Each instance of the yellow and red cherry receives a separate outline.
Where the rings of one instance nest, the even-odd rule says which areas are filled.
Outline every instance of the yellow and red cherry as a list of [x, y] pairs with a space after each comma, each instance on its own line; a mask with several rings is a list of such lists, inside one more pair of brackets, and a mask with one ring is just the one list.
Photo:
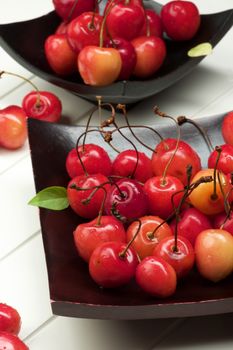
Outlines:
[[[66, 34], [68, 42], [73, 50], [78, 54], [85, 46], [96, 45], [96, 47], [99, 43], [99, 40], [102, 21], [103, 21], [103, 17], [97, 13], [91, 12], [85, 12], [74, 19], [68, 24]], [[105, 34], [105, 30], [103, 34]]]
[[221, 171], [225, 174], [227, 175], [229, 173], [233, 172], [233, 145], [228, 144], [224, 144], [220, 146], [219, 146], [221, 150], [221, 154], [219, 156], [219, 152], [216, 149], [212, 151], [208, 159], [208, 168], [215, 168], [215, 164], [217, 169]]
[[[211, 222], [208, 216], [204, 214], [199, 210], [193, 207], [189, 207], [182, 210], [179, 214], [178, 222], [177, 225], [177, 229], [178, 235], [180, 235], [188, 239], [193, 246], [194, 246], [196, 238], [200, 232], [204, 230], [209, 229], [213, 227]], [[174, 219], [170, 224], [170, 226], [173, 232], [175, 231], [175, 223], [176, 219]]]
[[112, 163], [110, 158], [108, 154], [105, 149], [100, 146], [96, 144], [84, 144], [86, 145], [81, 145], [76, 148], [72, 148], [69, 152], [66, 158], [66, 164], [65, 162], [67, 172], [71, 178], [73, 178], [79, 175], [88, 174], [96, 174], [100, 173], [106, 176], [111, 175], [112, 171]]
[[220, 213], [224, 211], [225, 205], [225, 198], [230, 190], [231, 186], [227, 177], [222, 172], [216, 171], [216, 177], [214, 180], [214, 169], [202, 169], [196, 174], [192, 180], [191, 185], [198, 181], [203, 177], [207, 177], [210, 176], [213, 180], [213, 181], [201, 183], [190, 193], [189, 198], [190, 201], [193, 206], [198, 209], [203, 213], [207, 215], [214, 215]]
[[93, 86], [104, 86], [109, 85], [116, 81], [121, 71], [122, 63], [121, 57], [119, 51], [114, 48], [107, 48], [95, 46], [85, 46], [81, 51], [78, 56], [78, 66], [79, 72], [85, 84]]
[[136, 64], [136, 53], [134, 48], [131, 42], [126, 40], [127, 39], [119, 38], [115, 38], [110, 40], [106, 40], [104, 46], [107, 47], [112, 47], [116, 48], [119, 52], [121, 57], [122, 63], [122, 65], [121, 70], [117, 79], [118, 80], [128, 80], [132, 74]]
[[96, 218], [89, 222], [85, 223], [79, 224], [74, 231], [74, 242], [77, 250], [80, 256], [88, 263], [91, 255], [96, 247], [102, 243], [111, 241], [126, 242], [126, 233], [123, 224], [118, 220], [112, 216], [101, 216], [101, 218]]
[[105, 212], [107, 215], [111, 215], [115, 216], [121, 220], [125, 221], [130, 220], [144, 216], [147, 212], [148, 206], [147, 198], [143, 190], [143, 186], [137, 181], [133, 179], [123, 178], [114, 183], [108, 191], [105, 203]]
[[143, 27], [141, 31], [139, 36], [142, 36], [147, 35], [148, 31], [152, 37], [153, 36], [162, 38], [163, 34], [163, 28], [162, 21], [160, 15], [155, 12], [154, 10], [150, 9], [145, 9], [145, 13], [146, 19]]
[[52, 34], [46, 38], [44, 48], [46, 58], [52, 70], [57, 74], [61, 76], [67, 76], [77, 71], [77, 54], [73, 50], [68, 42], [65, 34]]
[[157, 144], [155, 151], [152, 156], [152, 168], [154, 175], [158, 176], [162, 175], [166, 167], [169, 160], [173, 157], [166, 173], [172, 176], [179, 178], [181, 182], [185, 185], [187, 184], [187, 166], [192, 166], [192, 176], [194, 176], [197, 172], [201, 170], [201, 161], [199, 156], [195, 150], [186, 142], [182, 140], [180, 140], [177, 148], [177, 140], [174, 138], [167, 138]]
[[114, 39], [119, 37], [125, 39], [129, 41], [133, 39], [138, 36], [144, 24], [145, 20], [144, 8], [127, 0], [123, 2], [115, 2], [111, 8], [110, 12], [108, 7], [104, 14], [107, 15], [106, 23], [110, 37]]
[[196, 265], [200, 274], [205, 278], [211, 281], [216, 282], [220, 281], [230, 275], [233, 271], [233, 236], [229, 232], [222, 229], [210, 229], [201, 232], [198, 236], [196, 240], [195, 247]]
[[100, 209], [105, 198], [105, 193], [108, 192], [110, 187], [108, 178], [101, 174], [95, 174], [91, 175], [80, 175], [75, 177], [69, 181], [67, 188], [67, 196], [70, 206], [74, 211], [75, 213], [84, 218], [93, 219], [97, 217], [99, 213]]
[[176, 0], [174, 1], [170, 1], [163, 6], [161, 12], [161, 16], [164, 30], [169, 37], [174, 40], [179, 41], [184, 41], [192, 39], [195, 35], [200, 27], [201, 19], [199, 11], [196, 5], [190, 1]]
[[112, 166], [112, 175], [124, 177], [128, 177], [136, 179], [138, 181], [143, 183], [153, 176], [152, 172], [151, 159], [143, 152], [132, 150], [125, 150], [120, 152], [113, 161]]
[[4, 331], [10, 333], [17, 335], [19, 334], [21, 327], [21, 317], [18, 311], [13, 307], [9, 305], [4, 303], [0, 303], [0, 332]]
[[181, 236], [178, 231], [177, 241], [174, 236], [166, 237], [159, 242], [154, 249], [153, 255], [160, 257], [167, 261], [175, 270], [178, 278], [182, 278], [186, 276], [192, 269], [194, 265], [195, 259], [194, 249], [190, 241], [186, 238]]
[[0, 110], [0, 146], [7, 149], [12, 150], [20, 148], [24, 145], [27, 138], [27, 116], [22, 108], [15, 105], [11, 105], [7, 107]]
[[94, 0], [53, 0], [53, 3], [55, 10], [60, 17], [65, 21], [70, 20], [80, 15], [84, 12], [91, 11], [95, 9], [96, 1]]
[[54, 93], [47, 91], [32, 91], [25, 95], [22, 102], [22, 107], [28, 118], [33, 118], [49, 122], [57, 122], [61, 119], [62, 105], [61, 101]]
[[158, 70], [162, 65], [165, 59], [167, 51], [166, 46], [164, 40], [159, 37], [153, 36], [149, 36], [145, 35], [134, 38], [131, 42], [136, 52], [136, 64], [133, 73], [133, 75], [139, 78], [147, 78], [151, 76], [158, 71]]
[[147, 197], [148, 203], [148, 207], [149, 205], [148, 211], [151, 215], [155, 215], [160, 217], [166, 220], [174, 211], [174, 209], [178, 207], [183, 196], [184, 185], [182, 183], [179, 179], [173, 176], [168, 175], [164, 178], [163, 176], [155, 176], [147, 180], [144, 185], [144, 191]]
[[91, 256], [89, 262], [89, 272], [93, 280], [100, 286], [106, 288], [114, 288], [119, 287], [126, 284], [130, 282], [134, 276], [139, 261], [136, 253], [131, 247], [127, 247], [127, 243], [117, 242], [105, 242], [96, 247]]
[[127, 242], [133, 241], [131, 245], [137, 253], [141, 260], [147, 256], [153, 255], [153, 252], [156, 245], [164, 238], [172, 235], [171, 229], [167, 223], [163, 221], [160, 217], [156, 216], [145, 216], [130, 224], [126, 232]]
[[221, 127], [221, 130], [223, 138], [226, 143], [232, 145], [233, 147], [233, 132], [232, 134], [233, 126], [233, 111], [230, 111], [224, 116]]
[[136, 270], [135, 278], [137, 283], [141, 288], [145, 292], [155, 297], [162, 298], [166, 298], [173, 295], [175, 293], [177, 285], [177, 278], [176, 273], [174, 269], [168, 262], [163, 259], [159, 257], [154, 256], [150, 256], [143, 259], [138, 265]]

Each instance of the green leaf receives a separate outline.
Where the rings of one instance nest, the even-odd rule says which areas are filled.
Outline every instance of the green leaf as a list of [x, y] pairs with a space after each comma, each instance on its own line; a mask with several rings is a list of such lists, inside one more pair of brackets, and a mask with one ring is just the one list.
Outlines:
[[69, 205], [68, 199], [67, 196], [67, 192], [66, 188], [59, 186], [52, 186], [44, 189], [37, 193], [36, 196], [31, 199], [28, 204], [31, 205], [43, 208], [54, 210], [61, 210], [66, 209]]
[[192, 48], [188, 51], [188, 56], [191, 57], [195, 57], [206, 56], [212, 53], [212, 45], [208, 42], [204, 42]]

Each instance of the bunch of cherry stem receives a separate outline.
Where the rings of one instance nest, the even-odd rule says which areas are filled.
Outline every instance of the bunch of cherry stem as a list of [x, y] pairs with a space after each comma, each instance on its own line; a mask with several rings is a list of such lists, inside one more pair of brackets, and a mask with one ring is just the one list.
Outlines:
[[[93, 132], [98, 132], [114, 151], [118, 153], [121, 152], [112, 145], [113, 134], [117, 132], [134, 148], [137, 159], [133, 170], [130, 177], [133, 178], [137, 168], [139, 159], [139, 155], [136, 145], [121, 131], [125, 129], [129, 130], [131, 135], [142, 145], [150, 151], [155, 152], [152, 148], [144, 143], [140, 139], [135, 133], [133, 129], [136, 128], [146, 128], [152, 131], [164, 142], [166, 148], [166, 142], [158, 132], [152, 127], [140, 125], [130, 125], [126, 110], [126, 106], [122, 104], [118, 104], [116, 108], [121, 111], [126, 122], [125, 126], [118, 126], [116, 119], [116, 111], [112, 104], [108, 103], [102, 103], [101, 96], [97, 96], [98, 105], [92, 112], [87, 121], [85, 131], [78, 137], [76, 145], [77, 155], [82, 166], [86, 177], [88, 174], [82, 161], [79, 150], [78, 150], [81, 139], [83, 138], [82, 147], [83, 153], [85, 150], [85, 146], [87, 135]], [[221, 153], [221, 147], [217, 146], [215, 149], [218, 153], [213, 175], [201, 177], [198, 181], [191, 183], [192, 175], [192, 166], [187, 166], [187, 184], [183, 190], [175, 193], [172, 197], [173, 212], [152, 231], [148, 233], [148, 238], [153, 239], [157, 230], [164, 224], [168, 222], [175, 217], [174, 244], [173, 250], [176, 254], [179, 252], [177, 243], [178, 237], [178, 225], [180, 212], [191, 192], [201, 184], [209, 182], [213, 182], [213, 192], [211, 196], [211, 200], [217, 200], [218, 197], [216, 188], [217, 178], [219, 183], [221, 191], [224, 197], [224, 201], [226, 214], [226, 221], [231, 212], [231, 206], [229, 205], [228, 198], [229, 194], [226, 196], [223, 190], [219, 175], [217, 168]], [[174, 152], [167, 163], [162, 176], [161, 185], [166, 185], [166, 178], [169, 167], [173, 160], [178, 149], [181, 136], [180, 126], [185, 123], [190, 123], [195, 126], [204, 138], [210, 150], [213, 149], [212, 143], [203, 129], [199, 127], [197, 123], [183, 116], [181, 116], [176, 119], [160, 111], [157, 105], [153, 110], [156, 115], [163, 118], [167, 118], [171, 120], [175, 123], [177, 132], [177, 140]], [[104, 190], [104, 198], [96, 221], [96, 225], [101, 225], [101, 218], [103, 214], [106, 197], [106, 190], [103, 185], [110, 184], [116, 186], [121, 197], [124, 198], [124, 194], [114, 180], [115, 176], [110, 176], [109, 181], [99, 186], [95, 186], [92, 188], [80, 188], [74, 185], [72, 186], [77, 190], [93, 190], [89, 196], [83, 203], [87, 205], [98, 190]], [[120, 215], [113, 202], [112, 209], [112, 213], [117, 219], [121, 220], [124, 224], [128, 224], [134, 221], [138, 221], [139, 225], [137, 230], [131, 241], [127, 245], [127, 246], [121, 254], [121, 257], [125, 256], [127, 250], [138, 234], [141, 227], [141, 222], [139, 218], [128, 220]], [[97, 110], [99, 114], [99, 126], [91, 129], [90, 128], [91, 119]], [[102, 108], [106, 108], [110, 108], [111, 115], [102, 122]], [[174, 204], [174, 198], [179, 192], [183, 192], [183, 195], [177, 207]], [[110, 127], [113, 129], [107, 131], [104, 129]], [[117, 176], [118, 179], [123, 177]]]

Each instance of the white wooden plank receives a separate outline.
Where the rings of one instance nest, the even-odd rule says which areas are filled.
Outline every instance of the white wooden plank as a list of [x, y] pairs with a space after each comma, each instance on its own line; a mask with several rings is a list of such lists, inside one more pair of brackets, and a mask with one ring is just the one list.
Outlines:
[[137, 321], [122, 321], [94, 320], [76, 319], [61, 317], [57, 317], [56, 319], [48, 323], [41, 330], [25, 340], [29, 346], [31, 350], [36, 350], [47, 349], [48, 345], [50, 350], [64, 350], [62, 349], [75, 350], [79, 349], [84, 350], [102, 349], [100, 350], [143, 350], [150, 349], [155, 340], [160, 337], [167, 327], [171, 326], [175, 321], [170, 319]]
[[[32, 76], [31, 72], [30, 72], [24, 68], [18, 63], [9, 55], [6, 53], [2, 47], [0, 47], [0, 71], [7, 71], [19, 74], [25, 77], [26, 78], [28, 78]], [[12, 90], [16, 88], [18, 86], [20, 86], [25, 83], [21, 80], [17, 78], [13, 77], [9, 75], [3, 74], [0, 80], [0, 100], [8, 93]]]
[[20, 148], [16, 150], [9, 150], [2, 148], [0, 148], [0, 175], [4, 172], [6, 171], [17, 163], [23, 159], [29, 154], [28, 141], [26, 141], [24, 145]]
[[[50, 307], [46, 268], [41, 235], [37, 233], [37, 235], [0, 262], [0, 274], [1, 278], [0, 299], [1, 301], [13, 306], [19, 311], [22, 319], [22, 326], [20, 334], [20, 337], [24, 338], [33, 332], [42, 324], [48, 320], [51, 316], [51, 307]], [[25, 215], [24, 219], [26, 223], [29, 218]], [[12, 219], [16, 221], [17, 217]]]
[[0, 258], [2, 258], [24, 241], [40, 229], [40, 226], [38, 212], [38, 208], [28, 205], [28, 201], [35, 195], [34, 181], [33, 180], [31, 162], [29, 155], [7, 171], [2, 174], [0, 178], [0, 192], [1, 196], [0, 207], [1, 216], [0, 225]]

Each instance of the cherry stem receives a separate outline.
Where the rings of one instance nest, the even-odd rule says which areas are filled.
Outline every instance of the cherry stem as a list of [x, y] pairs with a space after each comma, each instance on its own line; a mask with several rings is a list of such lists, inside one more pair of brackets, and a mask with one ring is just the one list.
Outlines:
[[149, 37], [151, 35], [150, 24], [148, 16], [147, 16], [145, 12], [146, 29], [146, 36]]
[[107, 192], [105, 187], [102, 185], [98, 188], [101, 188], [104, 192], [104, 197], [102, 202], [101, 205], [98, 215], [96, 222], [96, 225], [99, 226], [101, 225], [101, 221], [103, 214], [104, 210], [104, 206], [106, 201]]
[[102, 22], [101, 25], [99, 39], [99, 47], [102, 48], [103, 46], [104, 34], [104, 30], [107, 18], [107, 17], [114, 6], [115, 6], [114, 1], [116, 0], [111, 0], [108, 6]]
[[[79, 145], [79, 143], [82, 137], [83, 137], [83, 135], [85, 140], [86, 138], [87, 133], [94, 132], [100, 132], [99, 129], [92, 129], [90, 130], [84, 130], [86, 131], [82, 133], [78, 138], [76, 144], [76, 148], [75, 146], [76, 150], [77, 156], [81, 165], [85, 175], [88, 176], [88, 173], [85, 167], [81, 157], [80, 152], [78, 149]], [[82, 148], [82, 152], [86, 151], [85, 150], [85, 141], [83, 141]]]
[[220, 177], [220, 173], [218, 172], [217, 171], [217, 175], [220, 188], [222, 196], [223, 196], [224, 200], [224, 208], [227, 215], [229, 214], [230, 215], [231, 210], [231, 206], [228, 200], [229, 196], [232, 191], [232, 188], [227, 194], [227, 196], [223, 189], [222, 183]]
[[[166, 179], [165, 179], [170, 165], [172, 162], [178, 149], [181, 135], [180, 128], [179, 124], [178, 124], [176, 119], [170, 116], [165, 114], [166, 113], [161, 112], [157, 106], [155, 106], [154, 109], [154, 113], [161, 117], [170, 119], [174, 122], [175, 122], [177, 130], [177, 140], [176, 144], [175, 149], [172, 155], [168, 161], [163, 172], [162, 179], [162, 183], [160, 184], [165, 185], [166, 183]], [[163, 142], [166, 144], [166, 141]]]
[[127, 122], [127, 127], [128, 127], [131, 133], [137, 141], [141, 144], [146, 148], [152, 152], [155, 153], [155, 150], [140, 140], [138, 136], [136, 135], [132, 129], [132, 128], [139, 127], [143, 128], [147, 128], [151, 130], [159, 136], [161, 142], [163, 140], [162, 136], [157, 131], [152, 128], [148, 126], [131, 126], [129, 122], [125, 105], [121, 104], [118, 104], [116, 108], [122, 111], [123, 114], [125, 118], [126, 124]]
[[202, 136], [207, 145], [208, 148], [210, 152], [214, 150], [214, 148], [210, 139], [206, 131], [199, 125], [194, 121], [191, 119], [187, 118], [184, 116], [179, 116], [177, 119], [177, 121], [180, 126], [185, 123], [187, 123], [191, 124], [196, 127], [196, 128]]
[[118, 255], [122, 258], [124, 258], [127, 252], [127, 251], [139, 233], [140, 232], [141, 226], [142, 224], [140, 219], [135, 219], [132, 221], [138, 222], [139, 224], [136, 232], [129, 242], [127, 244], [123, 251]]
[[75, 0], [75, 1], [72, 6], [66, 21], [67, 22], [69, 23], [76, 7], [79, 1], [80, 0]]
[[[131, 144], [134, 149], [136, 153], [136, 162], [133, 170], [131, 174], [131, 178], [133, 178], [137, 169], [139, 160], [139, 153], [136, 146], [135, 145], [125, 134], [121, 132], [121, 127], [118, 126], [115, 120], [115, 110], [112, 105], [108, 103], [105, 103], [101, 105], [104, 106], [110, 106], [114, 112], [114, 114], [112, 111], [112, 115], [110, 120], [105, 120], [101, 125], [101, 130], [103, 130], [103, 127], [106, 127], [110, 125], [114, 125], [116, 129], [119, 133], [125, 140]], [[111, 132], [111, 136], [112, 134], [114, 132]], [[112, 141], [112, 140], [113, 139], [109, 140]], [[119, 150], [118, 153], [120, 153]], [[111, 146], [113, 147], [112, 144]], [[115, 147], [114, 149], [116, 150]], [[110, 142], [109, 143], [110, 145]]]
[[40, 107], [40, 93], [38, 87], [30, 80], [16, 73], [14, 73], [7, 71], [0, 71], [0, 79], [4, 74], [20, 78], [21, 79], [28, 83], [36, 90], [37, 94], [37, 96], [36, 107]]
[[[221, 148], [220, 146], [216, 146], [215, 149], [217, 153], [217, 157], [214, 169], [213, 179], [214, 177], [213, 188], [213, 193], [211, 195], [211, 199], [213, 200], [217, 200], [218, 197], [217, 192], [217, 175], [218, 171], [217, 168], [218, 164], [221, 154], [222, 149]], [[219, 183], [220, 184], [221, 180]]]

